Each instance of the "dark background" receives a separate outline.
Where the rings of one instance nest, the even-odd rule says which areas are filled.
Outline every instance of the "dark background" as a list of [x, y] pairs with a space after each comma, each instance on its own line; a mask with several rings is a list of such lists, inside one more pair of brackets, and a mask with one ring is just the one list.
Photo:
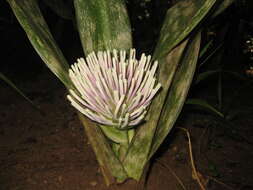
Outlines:
[[[220, 118], [212, 112], [186, 105], [172, 131], [167, 138], [151, 163], [147, 189], [152, 190], [180, 189], [179, 184], [174, 174], [183, 181], [187, 190], [198, 190], [199, 186], [192, 176], [191, 166], [189, 157], [188, 140], [178, 127], [184, 127], [190, 132], [192, 139], [193, 152], [195, 157], [195, 163], [201, 179], [210, 190], [232, 189], [245, 190], [253, 190], [252, 140], [253, 132], [253, 90], [252, 86], [253, 48], [253, 0], [238, 0], [223, 13], [215, 19], [204, 24], [201, 49], [210, 41], [213, 41], [212, 45], [200, 60], [196, 71], [195, 78], [202, 72], [216, 70], [223, 71], [219, 75], [215, 75], [197, 85], [193, 84], [189, 94], [189, 98], [199, 98], [206, 101], [225, 114], [227, 118]], [[66, 99], [66, 90], [60, 82], [45, 65], [36, 53], [16, 19], [6, 1], [0, 1], [0, 43], [1, 51], [0, 71], [17, 85], [33, 102], [43, 113], [39, 112], [4, 82], [0, 79], [0, 190], [59, 190], [103, 190], [108, 189], [105, 185], [95, 157], [75, 111]], [[156, 43], [166, 10], [178, 1], [156, 0], [151, 1], [137, 0], [128, 0], [127, 5], [132, 27], [134, 47], [141, 52], [152, 53]], [[40, 0], [40, 7], [53, 35], [70, 65], [79, 57], [83, 55], [78, 33], [72, 20], [62, 18], [53, 11], [44, 1]], [[218, 101], [219, 76], [222, 83], [222, 102]], [[221, 48], [200, 68], [199, 66], [222, 44]], [[226, 75], [224, 71], [230, 71], [243, 78]], [[131, 184], [125, 184], [125, 190], [133, 189]]]

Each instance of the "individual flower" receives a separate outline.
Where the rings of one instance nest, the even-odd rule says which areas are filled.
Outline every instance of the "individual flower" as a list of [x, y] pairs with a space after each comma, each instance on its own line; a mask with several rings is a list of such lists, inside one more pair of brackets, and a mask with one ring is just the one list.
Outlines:
[[96, 55], [94, 52], [89, 54], [86, 58], [86, 62], [83, 58], [77, 59], [77, 63], [74, 63], [69, 71], [69, 75], [75, 86], [76, 90], [69, 89], [70, 95], [67, 96], [73, 106], [83, 114], [92, 120], [105, 125], [114, 126], [120, 129], [128, 128], [136, 125], [143, 120], [147, 112], [147, 108], [150, 104], [152, 99], [161, 87], [160, 83], [157, 84], [155, 74], [158, 64], [158, 62], [151, 63], [151, 56], [146, 56], [143, 53], [139, 61], [136, 58], [136, 53], [135, 49], [131, 49], [128, 56], [126, 55], [126, 51], [117, 52], [116, 50], [111, 51], [99, 51]]

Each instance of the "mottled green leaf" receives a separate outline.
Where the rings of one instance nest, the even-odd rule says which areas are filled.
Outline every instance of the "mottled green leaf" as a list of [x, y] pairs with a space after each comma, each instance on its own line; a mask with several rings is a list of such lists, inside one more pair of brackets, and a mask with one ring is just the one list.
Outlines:
[[189, 41], [188, 45], [185, 50], [182, 58], [180, 62], [180, 65], [177, 69], [176, 74], [174, 78], [165, 102], [158, 124], [157, 130], [153, 142], [152, 149], [149, 155], [149, 159], [154, 154], [168, 134], [173, 126], [176, 120], [180, 113], [186, 99], [188, 91], [190, 87], [195, 70], [198, 58], [200, 46], [200, 42], [201, 36], [200, 32], [190, 41]]
[[209, 71], [206, 71], [198, 74], [195, 81], [194, 82], [195, 86], [196, 85], [200, 82], [211, 76], [215, 75], [213, 74], [217, 74], [221, 71], [219, 70], [213, 70]]
[[[86, 55], [92, 51], [120, 49], [130, 49], [132, 46], [132, 41], [130, 24], [125, 4], [123, 0], [74, 0], [74, 3], [76, 15], [78, 29], [84, 52]], [[105, 179], [110, 179], [110, 175], [114, 176], [118, 182], [122, 182], [128, 177], [124, 169], [119, 161], [117, 157], [114, 153], [111, 146], [107, 146], [106, 139], [101, 136], [103, 130], [104, 134], [108, 135], [108, 137], [117, 142], [123, 141], [119, 139], [121, 135], [122, 137], [122, 133], [118, 134], [120, 136], [116, 137], [117, 131], [102, 126], [101, 125], [99, 129], [93, 122], [89, 124], [87, 120], [89, 128], [95, 128], [96, 132], [89, 133], [86, 129], [89, 139], [93, 139], [93, 141], [97, 141], [97, 143], [93, 143], [92, 146], [97, 156], [97, 158], [102, 168], [106, 166], [108, 169], [105, 175]], [[108, 185], [109, 184], [114, 182], [111, 180], [107, 180]], [[101, 151], [106, 153], [100, 154]], [[87, 129], [85, 121], [84, 125]]]
[[199, 65], [199, 67], [201, 67], [211, 58], [218, 52], [220, 51], [224, 44], [223, 42], [221, 43], [208, 55], [206, 57]]
[[222, 0], [222, 1], [217, 7], [215, 11], [212, 15], [211, 17], [213, 18], [217, 16], [221, 13], [232, 4], [235, 0]]
[[210, 10], [213, 6], [217, 0], [182, 0], [175, 5], [167, 11], [166, 17], [162, 28], [160, 33], [160, 37], [154, 54], [154, 58], [157, 59], [164, 56], [168, 53], [180, 42], [200, 23]]
[[214, 113], [223, 118], [224, 116], [220, 111], [208, 103], [204, 100], [200, 99], [194, 99], [190, 98], [192, 99], [186, 99], [188, 100], [184, 103], [190, 105], [194, 105], [202, 107], [212, 112], [213, 113]]
[[89, 53], [93, 51], [103, 50], [122, 49], [128, 49], [132, 47], [132, 43], [130, 23], [124, 1], [122, 0], [74, 0], [74, 4], [75, 6], [77, 23], [80, 37], [85, 54]]
[[68, 89], [73, 85], [69, 78], [68, 73], [68, 64], [61, 51], [56, 44], [55, 40], [54, 40], [44, 19], [39, 8], [37, 0], [7, 0], [19, 22], [25, 31], [30, 41], [35, 49], [42, 59], [50, 69], [63, 83]]
[[73, 15], [72, 11], [72, 7], [68, 4], [62, 0], [43, 0], [45, 4], [51, 8], [57, 15], [65, 19], [67, 19], [72, 20], [74, 16]]
[[120, 130], [112, 126], [110, 126], [100, 125], [101, 130], [102, 130], [107, 137], [111, 140], [116, 143], [124, 144], [128, 144], [128, 134], [126, 130]]
[[199, 74], [198, 75], [196, 78], [196, 80], [194, 82], [195, 85], [199, 84], [199, 83], [208, 78], [221, 72], [222, 74], [226, 74], [230, 75], [239, 80], [246, 80], [246, 78], [245, 77], [241, 75], [236, 72], [229, 71], [213, 70], [209, 70], [211, 71], [206, 71]]
[[91, 144], [95, 153], [103, 173], [106, 182], [108, 186], [109, 185], [117, 181], [118, 182], [122, 182], [128, 177], [121, 163], [115, 155], [108, 141], [104, 135], [99, 127], [94, 123], [81, 114], [79, 112], [79, 117], [83, 124], [86, 134], [89, 139], [89, 141]]
[[241, 74], [237, 73], [239, 72], [227, 71], [221, 71], [225, 74], [227, 74], [234, 77], [235, 78], [239, 80], [247, 80], [247, 78]]
[[[163, 88], [161, 92], [155, 99], [150, 108], [149, 115], [146, 117], [148, 122], [140, 126], [130, 146], [129, 150], [123, 163], [126, 170], [129, 176], [135, 179], [140, 179], [144, 167], [150, 157], [148, 156], [150, 151], [154, 134], [157, 130], [156, 128], [167, 93], [170, 88], [171, 81], [180, 80], [179, 74], [177, 74], [177, 79], [174, 79], [175, 71], [179, 72], [177, 67], [184, 49], [187, 43], [186, 41], [178, 47], [174, 48], [176, 46], [192, 31], [205, 16], [213, 6], [216, 0], [201, 1], [199, 0], [193, 0], [191, 1], [182, 1], [177, 4], [167, 12], [166, 18], [161, 32], [159, 41], [156, 48], [154, 58], [159, 60], [159, 81], [162, 85]], [[189, 69], [189, 73], [185, 71], [189, 80], [184, 79], [188, 86], [184, 86], [186, 90], [179, 93], [186, 94], [191, 82], [191, 77], [195, 69], [195, 61], [198, 57], [194, 54], [195, 58], [191, 63], [193, 64], [191, 69]], [[153, 151], [155, 151], [168, 133], [171, 126], [169, 126], [169, 129], [163, 126], [165, 130], [164, 134], [166, 135], [161, 137], [162, 140], [157, 141]], [[177, 115], [180, 111], [185, 97], [178, 103], [178, 105], [173, 118], [177, 119]], [[171, 50], [173, 52], [166, 57], [165, 57]], [[184, 76], [184, 75], [181, 70], [180, 75]], [[199, 53], [195, 47], [194, 47], [197, 51], [192, 53]], [[184, 69], [186, 68], [181, 66], [180, 68]]]
[[210, 40], [203, 48], [200, 52], [199, 58], [203, 58], [202, 57], [207, 51], [213, 43], [213, 40]]
[[184, 50], [187, 44], [187, 40], [181, 44], [174, 49], [170, 54], [159, 61], [160, 68], [159, 69], [159, 81], [162, 85], [162, 89], [159, 95], [154, 100], [149, 110], [148, 114], [146, 118], [147, 122], [140, 126], [130, 145], [128, 153], [123, 163], [126, 170], [129, 176], [137, 180], [139, 180], [142, 174], [143, 169], [148, 160], [148, 156], [152, 144], [152, 140], [155, 133], [157, 124], [159, 119], [162, 107], [171, 83]]

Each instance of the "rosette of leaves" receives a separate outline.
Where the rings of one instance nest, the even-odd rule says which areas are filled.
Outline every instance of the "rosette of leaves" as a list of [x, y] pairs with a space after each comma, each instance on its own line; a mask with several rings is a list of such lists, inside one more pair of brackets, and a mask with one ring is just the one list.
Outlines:
[[[145, 172], [144, 168], [148, 165], [150, 159], [157, 150], [173, 126], [184, 104], [194, 73], [199, 53], [201, 24], [213, 14], [217, 14], [233, 1], [229, 0], [220, 1], [216, 0], [184, 0], [178, 2], [171, 8], [167, 12], [153, 56], [153, 61], [157, 59], [158, 63], [157, 79], [161, 84], [162, 88], [161, 92], [155, 97], [153, 102], [149, 108], [144, 122], [134, 128], [121, 130], [117, 128], [109, 127], [105, 127], [89, 119], [79, 112], [79, 116], [95, 153], [106, 182], [106, 184], [119, 183], [131, 178], [138, 181]], [[94, 51], [128, 50], [132, 48], [132, 38], [130, 25], [127, 11], [124, 0], [74, 0], [75, 11], [77, 26], [85, 56]], [[40, 10], [37, 0], [7, 0], [11, 7], [19, 22], [25, 31], [33, 46], [49, 68], [63, 83], [67, 89], [75, 89], [75, 85], [72, 82], [69, 76], [69, 66], [61, 51], [52, 36]], [[120, 141], [125, 138], [125, 130], [131, 135], [131, 141], [127, 146], [123, 146]], [[117, 139], [113, 141], [106, 137], [108, 137]]]

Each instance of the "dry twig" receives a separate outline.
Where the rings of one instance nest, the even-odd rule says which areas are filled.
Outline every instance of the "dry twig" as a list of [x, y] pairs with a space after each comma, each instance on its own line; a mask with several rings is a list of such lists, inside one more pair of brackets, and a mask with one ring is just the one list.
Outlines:
[[202, 190], [206, 190], [204, 185], [203, 185], [201, 181], [198, 173], [195, 166], [193, 155], [192, 150], [192, 146], [191, 141], [190, 134], [188, 130], [184, 128], [179, 127], [177, 128], [183, 131], [187, 134], [189, 147], [189, 151], [191, 163], [192, 169], [198, 183], [201, 189]]
[[170, 167], [162, 161], [157, 159], [156, 162], [157, 160], [157, 164], [158, 163], [162, 166], [169, 170], [172, 174], [177, 180], [178, 182], [184, 190], [186, 190], [186, 188], [182, 181]]

